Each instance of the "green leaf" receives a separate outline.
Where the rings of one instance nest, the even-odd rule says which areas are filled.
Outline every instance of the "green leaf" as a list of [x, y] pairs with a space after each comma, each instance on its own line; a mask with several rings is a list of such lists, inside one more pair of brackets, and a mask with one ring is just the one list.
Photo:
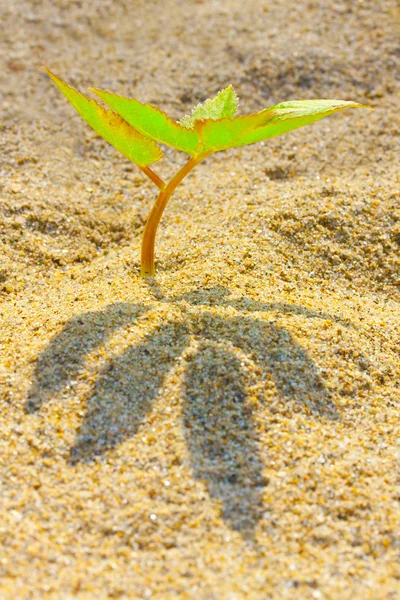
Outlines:
[[94, 100], [88, 98], [71, 87], [60, 79], [46, 68], [43, 67], [47, 73], [56, 85], [78, 112], [95, 131], [119, 151], [138, 166], [143, 167], [153, 163], [160, 159], [163, 155], [161, 150], [154, 141], [146, 137], [127, 123], [117, 114], [111, 110], [106, 110]]
[[242, 117], [238, 117], [234, 119], [224, 119], [216, 120], [208, 119], [195, 122], [194, 129], [198, 135], [202, 143], [203, 150], [214, 152], [236, 146], [235, 142], [246, 134], [254, 129], [258, 124], [257, 115], [249, 115]]
[[203, 103], [197, 105], [192, 111], [192, 115], [183, 117], [180, 121], [180, 124], [185, 127], [193, 129], [196, 121], [200, 120], [209, 119], [216, 120], [226, 118], [233, 118], [236, 113], [238, 106], [238, 98], [231, 84], [230, 86], [222, 90], [212, 99], [208, 99]]
[[191, 155], [195, 154], [199, 139], [196, 133], [178, 123], [171, 118], [164, 112], [149, 104], [144, 104], [132, 98], [131, 99], [94, 88], [89, 88], [109, 106], [131, 125], [143, 134], [155, 140], [166, 144]]
[[239, 146], [255, 143], [266, 139], [281, 135], [290, 131], [315, 122], [336, 112], [349, 108], [369, 108], [361, 104], [349, 101], [333, 100], [307, 100], [303, 101], [291, 101], [278, 104], [267, 110], [261, 124], [256, 127], [254, 131], [248, 133], [234, 145]]
[[216, 121], [209, 119], [195, 123], [194, 129], [198, 134], [206, 150], [211, 151], [217, 151], [232, 147], [237, 147], [262, 141], [266, 139], [281, 135], [295, 129], [314, 122], [341, 110], [348, 108], [365, 107], [362, 105], [354, 102], [335, 100], [305, 100], [303, 101], [293, 101], [281, 103], [257, 113], [233, 119], [223, 119]]

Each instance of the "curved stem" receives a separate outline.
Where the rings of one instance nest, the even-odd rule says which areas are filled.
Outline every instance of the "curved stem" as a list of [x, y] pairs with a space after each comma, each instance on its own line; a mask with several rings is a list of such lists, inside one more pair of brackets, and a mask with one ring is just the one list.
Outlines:
[[183, 178], [207, 155], [203, 154], [189, 159], [185, 164], [175, 175], [169, 182], [164, 189], [162, 188], [148, 218], [143, 235], [141, 254], [141, 276], [144, 277], [155, 275], [154, 252], [155, 238], [159, 222], [169, 199]]
[[165, 189], [166, 185], [164, 181], [148, 166], [144, 166], [146, 167], [139, 167], [145, 175], [146, 174], [153, 182], [158, 187], [162, 190]]

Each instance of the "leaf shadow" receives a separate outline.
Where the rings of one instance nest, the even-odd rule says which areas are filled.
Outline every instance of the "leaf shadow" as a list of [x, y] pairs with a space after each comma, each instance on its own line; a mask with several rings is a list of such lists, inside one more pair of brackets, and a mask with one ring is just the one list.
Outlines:
[[29, 390], [26, 406], [27, 413], [35, 413], [44, 401], [48, 400], [60, 393], [84, 368], [86, 358], [91, 352], [104, 345], [107, 341], [117, 330], [135, 322], [136, 318], [147, 311], [147, 307], [122, 302], [110, 305], [100, 311], [92, 311], [77, 315], [67, 322], [61, 332], [54, 337], [46, 348], [40, 354], [36, 362], [33, 377], [33, 384]]
[[[83, 420], [69, 454], [68, 461], [71, 465], [92, 460], [115, 447], [125, 439], [136, 434], [163, 386], [165, 378], [194, 340], [196, 348], [194, 354], [186, 363], [182, 384], [183, 404], [183, 428], [190, 453], [190, 465], [195, 479], [203, 481], [210, 495], [221, 503], [223, 517], [227, 525], [247, 539], [252, 539], [263, 511], [265, 453], [259, 444], [256, 425], [248, 391], [251, 378], [239, 357], [240, 353], [259, 369], [257, 378], [261, 377], [267, 387], [272, 379], [280, 402], [291, 402], [320, 417], [334, 419], [339, 417], [317, 368], [306, 351], [288, 331], [278, 326], [275, 321], [266, 321], [253, 316], [250, 311], [270, 312], [277, 305], [256, 303], [248, 299], [229, 300], [229, 290], [217, 288], [210, 290], [195, 291], [178, 297], [165, 298], [160, 292], [156, 299], [177, 304], [182, 308], [182, 319], [166, 320], [147, 333], [140, 342], [110, 359], [100, 370], [90, 392]], [[37, 412], [43, 402], [59, 394], [72, 378], [84, 369], [87, 355], [104, 344], [119, 329], [133, 324], [139, 316], [151, 310], [152, 306], [119, 303], [107, 307], [101, 311], [82, 314], [70, 320], [37, 359], [33, 382], [26, 405], [27, 413]], [[322, 318], [333, 318], [301, 307], [282, 305], [281, 310]], [[239, 315], [222, 315], [208, 309], [210, 305], [235, 307]], [[204, 305], [200, 311], [191, 307]]]
[[[266, 323], [247, 317], [222, 318], [206, 312], [198, 323], [199, 348], [189, 363], [184, 378], [184, 424], [194, 477], [205, 482], [209, 495], [221, 501], [223, 518], [228, 525], [248, 539], [252, 539], [264, 511], [263, 507], [265, 452], [260, 448], [254, 416], [254, 402], [249, 402], [248, 386], [260, 377], [265, 381], [273, 380], [279, 395], [279, 402], [300, 405], [300, 409], [320, 417], [336, 420], [339, 415], [315, 365], [306, 352], [289, 332], [272, 323]], [[256, 374], [250, 375], [248, 366], [240, 361], [235, 350], [240, 350], [249, 362], [254, 364]], [[258, 402], [264, 403], [260, 396]]]
[[69, 461], [73, 464], [82, 461], [89, 460], [110, 450], [127, 438], [136, 434], [161, 389], [165, 378], [174, 365], [177, 358], [182, 354], [189, 342], [188, 331], [184, 323], [164, 323], [162, 327], [146, 335], [140, 343], [129, 347], [123, 354], [115, 356], [101, 369], [88, 400], [85, 416], [70, 453]]
[[247, 402], [247, 383], [238, 358], [231, 352], [210, 340], [202, 339], [198, 347], [198, 351], [190, 363], [184, 378], [184, 413], [183, 418], [186, 441], [190, 454], [190, 460], [194, 478], [204, 483], [210, 496], [221, 502], [223, 519], [230, 528], [239, 532], [248, 539], [253, 539], [256, 526], [264, 511], [263, 507], [262, 496], [266, 483], [262, 475], [264, 466], [252, 417], [251, 407]]

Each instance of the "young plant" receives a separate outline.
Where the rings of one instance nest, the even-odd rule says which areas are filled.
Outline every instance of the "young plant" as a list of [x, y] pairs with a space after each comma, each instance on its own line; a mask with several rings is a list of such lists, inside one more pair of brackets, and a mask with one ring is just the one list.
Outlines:
[[[156, 233], [161, 217], [169, 199], [181, 181], [197, 164], [211, 154], [223, 150], [255, 143], [277, 136], [319, 120], [340, 110], [364, 106], [355, 102], [336, 100], [309, 100], [284, 102], [253, 114], [235, 117], [238, 105], [237, 95], [231, 86], [221, 91], [214, 97], [195, 107], [190, 115], [176, 122], [164, 112], [149, 104], [144, 104], [133, 98], [128, 98], [94, 88], [89, 88], [111, 109], [106, 109], [94, 100], [87, 97], [68, 85], [44, 67], [45, 71], [78, 112], [96, 132], [140, 168], [160, 190], [145, 227], [143, 236], [141, 254], [141, 277], [155, 275], [154, 249]], [[168, 145], [191, 156], [184, 165], [168, 182], [164, 181], [149, 167], [164, 155], [157, 142]]]

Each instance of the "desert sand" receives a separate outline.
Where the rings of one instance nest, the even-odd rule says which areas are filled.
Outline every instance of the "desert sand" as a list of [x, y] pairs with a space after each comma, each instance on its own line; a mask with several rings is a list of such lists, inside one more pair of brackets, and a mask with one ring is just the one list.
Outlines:
[[[400, 425], [400, 301], [399, 114], [400, 13], [397, 0], [129, 1], [1, 1], [0, 23], [0, 254], [0, 599], [133, 599], [248, 600], [287, 599], [394, 600], [400, 599]], [[153, 103], [178, 118], [231, 82], [240, 96], [240, 115], [289, 99], [334, 98], [363, 102], [375, 110], [349, 110], [268, 142], [216, 154], [199, 165], [180, 186], [168, 206], [157, 237], [157, 276], [143, 281], [139, 276], [140, 238], [157, 190], [142, 173], [92, 132], [41, 71], [41, 63], [82, 91], [92, 85]], [[153, 168], [166, 179], [186, 160], [183, 154], [165, 148], [165, 158]]]

